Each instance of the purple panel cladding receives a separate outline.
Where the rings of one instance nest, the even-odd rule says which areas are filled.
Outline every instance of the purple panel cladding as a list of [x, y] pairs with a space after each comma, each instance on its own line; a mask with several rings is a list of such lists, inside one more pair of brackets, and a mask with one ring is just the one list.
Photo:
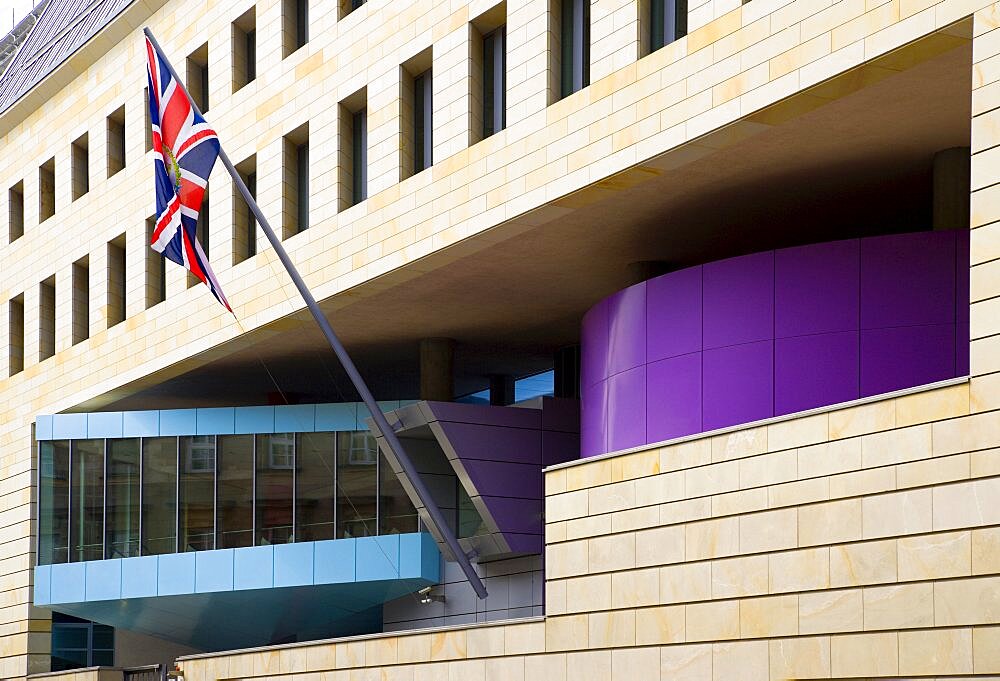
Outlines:
[[[663, 275], [615, 294], [594, 306], [584, 317], [582, 329], [581, 455], [585, 457], [966, 375], [969, 362], [969, 233], [954, 231], [903, 234], [817, 244], [737, 257]], [[637, 314], [638, 301], [645, 299], [645, 315]]]
[[663, 441], [702, 430], [702, 352], [696, 352], [655, 362], [647, 366], [646, 398], [647, 412], [646, 434], [648, 442]]
[[774, 252], [765, 252], [703, 265], [703, 349], [724, 347], [774, 338]]
[[643, 365], [646, 360], [646, 287], [644, 282], [616, 293], [609, 298], [608, 313], [609, 327], [609, 376]]
[[465, 460], [481, 460], [538, 465], [541, 460], [541, 441], [540, 430], [537, 426], [532, 429], [512, 427], [440, 421], [439, 424], [456, 455]]
[[831, 333], [776, 339], [775, 344], [774, 390], [775, 408], [774, 415], [782, 415], [860, 398], [859, 377], [859, 332], [855, 330], [836, 333]]
[[641, 366], [612, 376], [608, 380], [608, 442], [612, 450], [626, 449], [646, 443], [646, 366]]
[[655, 278], [646, 282], [646, 361], [650, 362], [701, 351], [702, 347], [702, 268], [696, 267], [679, 271]]
[[773, 415], [773, 363], [774, 341], [764, 341], [707, 350], [703, 354], [703, 430], [711, 430], [767, 418]]
[[[859, 316], [860, 258], [860, 241], [856, 239], [780, 250], [775, 252], [775, 337], [780, 338], [857, 329]], [[823, 305], [817, 305], [817, 301], [823, 301]]]

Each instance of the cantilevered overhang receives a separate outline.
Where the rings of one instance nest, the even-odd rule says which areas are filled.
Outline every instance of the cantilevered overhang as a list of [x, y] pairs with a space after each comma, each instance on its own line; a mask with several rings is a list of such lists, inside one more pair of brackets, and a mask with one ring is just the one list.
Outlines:
[[207, 651], [379, 631], [382, 623], [381, 604], [440, 582], [440, 554], [432, 537], [425, 532], [344, 539], [39, 566], [35, 567], [35, 604], [86, 619], [174, 641]]

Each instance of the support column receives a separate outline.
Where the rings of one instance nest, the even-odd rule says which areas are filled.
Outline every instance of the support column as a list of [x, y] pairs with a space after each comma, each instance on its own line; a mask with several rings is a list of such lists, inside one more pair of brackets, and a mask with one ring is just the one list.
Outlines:
[[933, 195], [932, 224], [934, 230], [968, 229], [970, 216], [970, 192], [971, 178], [970, 147], [955, 147], [938, 152], [933, 159]]
[[554, 397], [576, 399], [580, 399], [580, 345], [574, 345], [557, 350], [554, 354]]
[[490, 384], [489, 388], [490, 402], [491, 406], [506, 406], [514, 403], [515, 399], [515, 382], [513, 376], [498, 374], [489, 375]]
[[445, 401], [451, 401], [453, 397], [453, 376], [454, 364], [453, 360], [455, 340], [448, 338], [429, 338], [421, 340], [420, 346], [420, 396], [422, 400]]

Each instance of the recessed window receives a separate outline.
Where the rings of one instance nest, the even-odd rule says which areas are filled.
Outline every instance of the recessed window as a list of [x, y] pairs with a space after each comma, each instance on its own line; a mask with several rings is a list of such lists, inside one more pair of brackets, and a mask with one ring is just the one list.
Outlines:
[[24, 190], [23, 181], [16, 184], [8, 190], [8, 226], [9, 244], [24, 235]]
[[648, 22], [649, 30], [649, 51], [653, 52], [682, 37], [687, 34], [687, 24], [688, 4], [687, 0], [648, 0], [649, 4]]
[[589, 85], [590, 69], [590, 0], [556, 0], [558, 8], [552, 15], [558, 15], [559, 37], [559, 54], [560, 96], [565, 97]]
[[72, 272], [72, 343], [76, 344], [89, 338], [90, 289], [89, 282], [89, 255], [73, 263]]
[[414, 140], [414, 175], [433, 165], [433, 117], [432, 70], [428, 69], [414, 78], [413, 116]]
[[55, 355], [55, 326], [56, 288], [55, 277], [52, 276], [39, 284], [38, 317], [39, 347], [39, 362]]
[[338, 197], [338, 210], [343, 210], [367, 199], [367, 90], [363, 89], [340, 102], [338, 109], [339, 144], [338, 181], [339, 188]]
[[256, 79], [256, 20], [255, 7], [252, 7], [232, 24], [233, 84], [232, 92], [235, 92]]
[[[233, 184], [233, 205], [233, 265], [257, 254], [257, 224], [253, 215], [235, 184]], [[253, 197], [256, 198], [257, 173], [256, 156], [254, 155], [236, 165], [237, 171]]]
[[125, 235], [122, 234], [107, 244], [107, 327], [109, 328], [124, 321], [126, 313], [126, 274]]
[[364, 5], [366, 0], [340, 0], [340, 18], [342, 18]]
[[207, 111], [210, 105], [209, 90], [208, 45], [206, 42], [188, 56], [186, 62], [187, 88], [198, 109], [203, 113]]
[[123, 170], [126, 164], [125, 141], [125, 110], [124, 105], [107, 117], [107, 174], [109, 178]]
[[113, 627], [76, 618], [53, 611], [53, 618], [51, 636], [51, 668], [52, 672], [99, 666], [114, 666], [114, 631]]
[[85, 133], [71, 144], [71, 166], [72, 196], [73, 200], [77, 200], [89, 191], [89, 135]]
[[20, 294], [9, 301], [8, 306], [8, 344], [9, 352], [8, 357], [9, 375], [12, 376], [22, 371], [24, 367], [24, 295]]
[[283, 57], [286, 57], [305, 45], [309, 39], [309, 0], [283, 0], [282, 5], [283, 40]]
[[482, 99], [483, 105], [483, 137], [489, 137], [505, 128], [506, 90], [506, 26], [501, 26], [483, 36], [483, 73], [482, 77], [483, 87]]
[[[144, 248], [145, 256], [145, 305], [147, 309], [165, 300], [166, 294], [166, 259], [159, 253], [150, 248]], [[157, 219], [153, 216], [146, 219], [146, 244], [151, 243]]]
[[54, 158], [52, 158], [39, 167], [38, 176], [39, 223], [43, 222], [54, 215], [55, 211], [55, 167]]
[[309, 225], [309, 189], [310, 183], [309, 160], [309, 127], [307, 122], [283, 138], [283, 171], [284, 177], [282, 238], [287, 238], [307, 229]]

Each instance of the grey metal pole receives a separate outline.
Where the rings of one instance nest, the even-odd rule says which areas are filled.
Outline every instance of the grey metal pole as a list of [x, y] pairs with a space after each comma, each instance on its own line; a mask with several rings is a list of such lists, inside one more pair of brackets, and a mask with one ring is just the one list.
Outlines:
[[[425, 508], [439, 536], [443, 537], [450, 550], [480, 599], [487, 598], [487, 590], [468, 557], [449, 528], [441, 511], [404, 450], [394, 430], [389, 424], [346, 350], [335, 333], [268, 222], [220, 143], [220, 158], [302, 297], [306, 305], [371, 414], [372, 419], [387, 445], [399, 463]], [[148, 27], [142, 29], [161, 57], [174, 80], [191, 102], [192, 107], [201, 114], [186, 88]]]

